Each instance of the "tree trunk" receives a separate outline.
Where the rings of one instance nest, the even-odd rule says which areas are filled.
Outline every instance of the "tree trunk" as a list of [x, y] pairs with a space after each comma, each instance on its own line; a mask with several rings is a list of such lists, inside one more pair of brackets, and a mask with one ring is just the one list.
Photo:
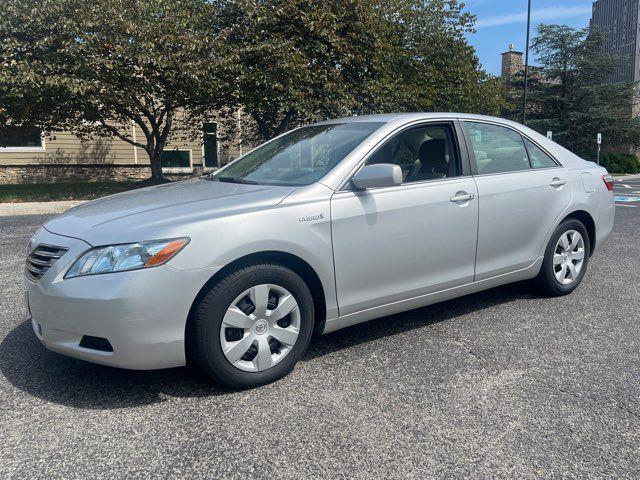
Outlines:
[[161, 152], [155, 150], [150, 154], [151, 176], [152, 180], [158, 181], [163, 179], [162, 167], [161, 162]]
[[262, 138], [262, 141], [265, 142], [273, 138], [271, 129], [267, 121], [261, 117], [257, 114], [253, 113], [252, 116], [258, 128], [258, 132]]
[[294, 110], [289, 110], [281, 118], [269, 117], [268, 115], [262, 116], [254, 112], [250, 114], [258, 126], [258, 132], [264, 141], [267, 141], [291, 129], [292, 128], [290, 123], [294, 114]]

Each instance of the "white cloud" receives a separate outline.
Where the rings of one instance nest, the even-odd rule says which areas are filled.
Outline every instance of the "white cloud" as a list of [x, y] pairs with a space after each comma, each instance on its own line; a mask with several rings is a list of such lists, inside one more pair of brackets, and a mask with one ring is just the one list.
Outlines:
[[[544, 8], [533, 10], [531, 14], [532, 21], [539, 21], [554, 20], [573, 17], [591, 13], [592, 7], [587, 5], [576, 7], [562, 7]], [[479, 19], [476, 24], [476, 28], [480, 28], [498, 26], [502, 25], [526, 22], [527, 16], [527, 12], [523, 11], [516, 13], [507, 13]]]

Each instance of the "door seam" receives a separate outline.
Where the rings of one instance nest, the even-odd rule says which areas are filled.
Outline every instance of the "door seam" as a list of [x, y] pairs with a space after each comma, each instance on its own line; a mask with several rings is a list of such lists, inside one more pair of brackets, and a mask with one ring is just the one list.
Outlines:
[[337, 274], [335, 256], [334, 240], [333, 225], [333, 199], [336, 193], [337, 192], [333, 192], [329, 200], [330, 231], [331, 243], [331, 251], [333, 271], [333, 281], [334, 283], [335, 299], [338, 319], [340, 316], [340, 305], [338, 295], [337, 278]]
[[476, 188], [477, 202], [477, 211], [476, 234], [475, 249], [474, 266], [473, 283], [476, 283], [477, 271], [478, 248], [479, 242], [480, 216], [481, 197], [478, 184], [474, 176], [472, 175], [473, 180]]

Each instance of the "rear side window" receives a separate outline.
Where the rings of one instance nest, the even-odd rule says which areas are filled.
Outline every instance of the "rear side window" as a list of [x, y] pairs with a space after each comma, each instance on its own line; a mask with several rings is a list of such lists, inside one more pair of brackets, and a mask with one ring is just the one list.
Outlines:
[[466, 133], [471, 141], [475, 156], [478, 174], [488, 174], [527, 170], [531, 168], [528, 155], [522, 137], [511, 129], [501, 126], [476, 122], [462, 122]]
[[540, 148], [527, 139], [525, 139], [525, 144], [528, 151], [529, 156], [532, 168], [536, 169], [539, 168], [549, 168], [557, 166], [556, 162]]

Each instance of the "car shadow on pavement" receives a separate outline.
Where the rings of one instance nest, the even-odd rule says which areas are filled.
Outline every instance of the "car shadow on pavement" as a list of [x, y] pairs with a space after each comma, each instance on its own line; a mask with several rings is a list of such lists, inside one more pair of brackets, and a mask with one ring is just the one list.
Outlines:
[[[107, 367], [78, 360], [51, 352], [43, 347], [33, 333], [30, 323], [24, 321], [9, 333], [0, 344], [0, 371], [14, 387], [28, 394], [50, 402], [82, 409], [102, 409], [125, 408], [162, 402], [168, 397], [196, 397], [234, 394], [238, 392], [217, 387], [197, 368], [191, 367], [146, 371], [133, 371]], [[520, 299], [538, 298], [527, 284], [513, 284], [403, 313], [378, 319], [329, 334], [315, 337], [302, 361], [309, 361], [336, 351], [437, 323], [496, 305]]]
[[525, 281], [502, 286], [420, 308], [358, 324], [329, 334], [318, 336], [311, 343], [304, 357], [303, 361], [326, 355], [333, 352], [409, 331], [415, 329], [422, 328], [471, 313], [476, 313], [487, 308], [521, 299], [539, 299], [541, 296], [531, 282]]

